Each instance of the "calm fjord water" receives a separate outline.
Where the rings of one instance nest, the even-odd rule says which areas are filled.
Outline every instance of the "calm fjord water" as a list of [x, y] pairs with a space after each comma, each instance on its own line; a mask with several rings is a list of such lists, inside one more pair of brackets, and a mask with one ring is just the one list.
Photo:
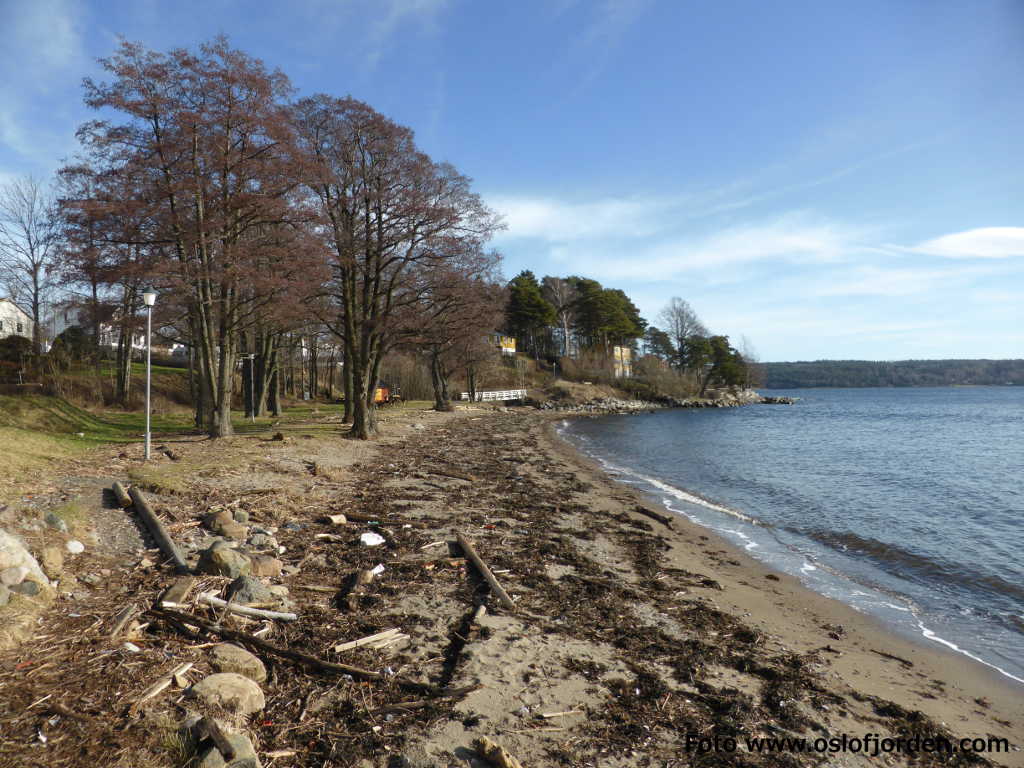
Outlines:
[[614, 416], [563, 423], [562, 433], [612, 473], [658, 497], [667, 507], [715, 530], [777, 568], [797, 575], [809, 587], [847, 602], [903, 631], [954, 647], [1024, 683], [1024, 387], [774, 390], [800, 399], [794, 406], [768, 405], [729, 409], [672, 410], [637, 416]]

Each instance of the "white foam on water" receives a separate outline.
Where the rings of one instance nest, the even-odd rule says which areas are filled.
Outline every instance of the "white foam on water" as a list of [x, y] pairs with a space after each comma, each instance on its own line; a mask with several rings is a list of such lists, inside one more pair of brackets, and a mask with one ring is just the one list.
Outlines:
[[984, 665], [1017, 682], [1024, 683], [1024, 678], [1019, 677], [995, 665], [964, 649], [952, 642], [937, 635], [934, 631], [927, 628], [922, 621], [918, 620], [917, 623], [922, 635], [927, 639], [945, 646], [952, 650]]
[[[734, 536], [742, 540], [744, 549], [748, 552], [759, 547], [758, 543], [743, 531], [736, 528], [728, 528], [706, 521], [688, 509], [673, 506], [671, 499], [724, 514], [756, 526], [761, 525], [758, 520], [740, 512], [712, 502], [656, 479], [616, 465], [602, 457], [584, 450], [608, 472], [618, 476], [621, 482], [636, 486], [647, 484], [663, 493], [662, 503], [666, 509], [710, 530]], [[1024, 678], [1019, 677], [941, 637], [935, 632], [924, 625], [913, 606], [900, 605], [879, 599], [879, 594], [856, 589], [828, 587], [822, 583], [815, 588], [821, 593], [845, 603], [859, 613], [869, 613], [869, 605], [880, 606], [911, 615], [923, 638], [943, 645], [953, 651], [980, 663], [1017, 682], [1024, 683]], [[822, 563], [824, 571], [852, 586], [850, 577]], [[800, 568], [800, 573], [807, 574], [819, 570], [818, 566], [804, 560]], [[562, 421], [559, 435], [569, 426], [570, 421]], [[582, 435], [573, 435], [583, 442], [591, 442]], [[841, 551], [848, 551], [847, 545], [840, 545]], [[859, 600], [849, 598], [867, 598]]]
[[595, 457], [605, 468], [625, 477], [633, 478], [649, 485], [678, 500], [725, 514], [737, 518], [753, 525], [760, 525], [759, 521], [738, 511], [712, 502], [656, 479], [616, 465], [600, 457]]

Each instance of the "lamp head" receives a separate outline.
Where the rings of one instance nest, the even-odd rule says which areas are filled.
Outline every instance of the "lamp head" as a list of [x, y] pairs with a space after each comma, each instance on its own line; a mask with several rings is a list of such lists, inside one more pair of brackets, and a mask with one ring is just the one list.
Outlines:
[[147, 287], [143, 292], [142, 296], [145, 306], [150, 307], [154, 306], [157, 295], [156, 291], [151, 287]]

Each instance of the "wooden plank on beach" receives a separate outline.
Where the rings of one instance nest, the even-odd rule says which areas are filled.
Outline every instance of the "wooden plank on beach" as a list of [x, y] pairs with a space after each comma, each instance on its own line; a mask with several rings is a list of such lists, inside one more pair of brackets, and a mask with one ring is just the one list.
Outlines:
[[167, 603], [180, 604], [185, 602], [189, 593], [198, 581], [194, 576], [183, 576], [175, 581], [160, 597], [158, 603]]
[[400, 628], [392, 628], [387, 630], [334, 646], [333, 651], [340, 652], [368, 645], [374, 645], [380, 642], [394, 637], [400, 634]]

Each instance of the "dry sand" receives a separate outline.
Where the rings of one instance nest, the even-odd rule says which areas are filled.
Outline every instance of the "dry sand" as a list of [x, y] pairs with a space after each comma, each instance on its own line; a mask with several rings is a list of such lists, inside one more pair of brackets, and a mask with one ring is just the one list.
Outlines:
[[[360, 682], [270, 659], [266, 709], [248, 725], [262, 755], [277, 754], [273, 766], [484, 766], [472, 751], [475, 738], [488, 736], [529, 766], [823, 765], [842, 766], [909, 762], [906, 755], [746, 753], [743, 738], [793, 735], [828, 738], [900, 735], [1005, 738], [1018, 750], [1003, 754], [920, 754], [919, 765], [1023, 764], [1024, 690], [961, 656], [892, 635], [863, 614], [813, 593], [682, 518], [668, 526], [637, 510], [665, 514], [634, 490], [616, 483], [553, 434], [550, 418], [526, 409], [499, 411], [474, 407], [447, 414], [409, 410], [387, 413], [384, 438], [373, 446], [342, 440], [329, 423], [286, 425], [287, 441], [273, 443], [265, 435], [175, 446], [182, 462], [158, 464], [163, 477], [184, 487], [156, 501], [178, 537], [195, 533], [195, 522], [212, 504], [241, 504], [253, 523], [278, 527], [288, 573], [273, 582], [288, 586], [301, 620], [273, 628], [268, 639], [278, 646], [395, 675], [386, 681]], [[48, 614], [42, 639], [0, 658], [1, 765], [173, 765], [163, 733], [185, 711], [179, 694], [154, 698], [137, 714], [126, 707], [151, 683], [155, 670], [192, 660], [196, 680], [211, 669], [205, 646], [156, 616], [132, 639], [142, 650], [127, 656], [105, 633], [106, 624], [127, 599], [151, 603], [172, 577], [167, 571], [147, 567], [121, 570], [106, 579], [110, 588], [61, 602]], [[456, 530], [467, 536], [516, 600], [516, 611], [503, 608], [454, 542]], [[410, 636], [409, 645], [388, 651], [361, 648], [335, 655], [331, 646], [393, 626]], [[386, 569], [349, 607], [335, 595], [306, 587], [340, 587], [354, 571], [381, 563]], [[90, 721], [46, 725], [47, 708], [29, 704], [49, 694]], [[687, 747], [687, 735], [738, 739], [738, 749], [699, 754]], [[318, 521], [329, 512], [368, 516], [381, 524], [332, 527]], [[470, 692], [436, 700], [413, 691], [422, 684]], [[357, 535], [372, 528], [387, 537], [385, 547], [360, 547]], [[111, 457], [95, 474], [118, 475], [134, 458]], [[50, 727], [50, 744], [42, 763], [36, 732]], [[326, 531], [342, 536], [336, 541], [315, 538]]]

